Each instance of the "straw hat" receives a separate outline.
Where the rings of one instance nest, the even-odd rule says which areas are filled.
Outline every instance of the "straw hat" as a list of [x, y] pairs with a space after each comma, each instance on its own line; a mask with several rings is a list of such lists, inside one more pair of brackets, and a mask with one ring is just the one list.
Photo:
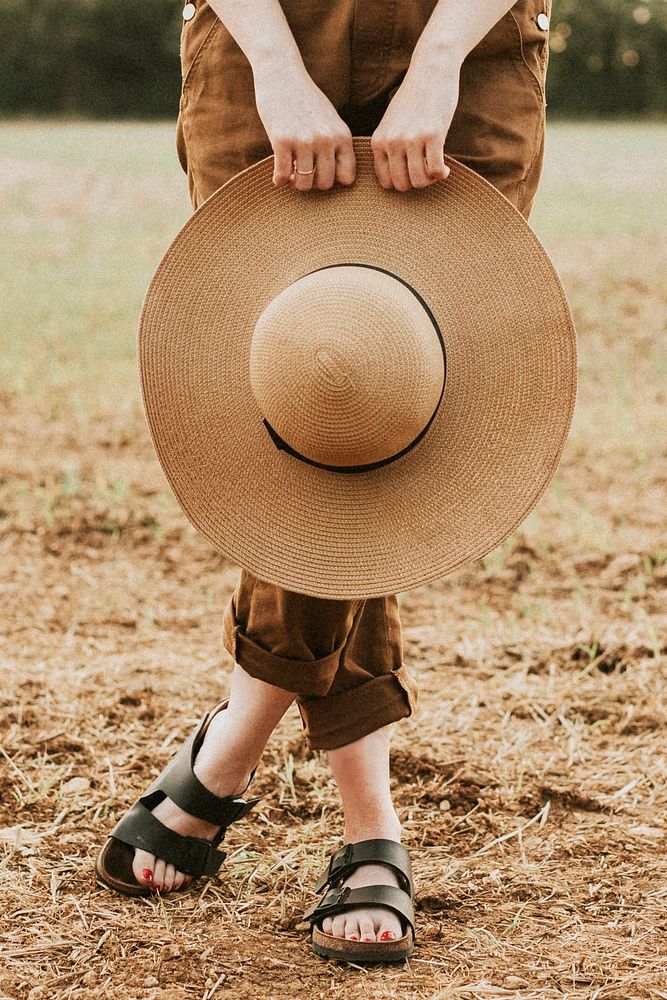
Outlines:
[[187, 222], [163, 258], [147, 292], [140, 323], [139, 356], [144, 403], [156, 450], [167, 478], [188, 518], [217, 549], [261, 579], [304, 594], [335, 599], [378, 596], [423, 585], [485, 555], [516, 529], [538, 502], [556, 469], [571, 424], [576, 392], [576, 338], [564, 291], [548, 256], [519, 212], [480, 176], [451, 159], [449, 179], [417, 192], [384, 191], [375, 177], [369, 139], [355, 139], [358, 173], [354, 186], [305, 194], [272, 186], [272, 157], [251, 166], [214, 193]]

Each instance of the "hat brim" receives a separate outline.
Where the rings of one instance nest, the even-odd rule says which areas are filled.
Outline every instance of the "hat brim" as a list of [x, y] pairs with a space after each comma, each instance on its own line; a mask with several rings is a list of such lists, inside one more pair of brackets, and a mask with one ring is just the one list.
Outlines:
[[[450, 159], [450, 178], [419, 191], [385, 191], [376, 180], [369, 139], [355, 139], [357, 178], [353, 186], [305, 194], [272, 186], [272, 157], [251, 166], [214, 193], [186, 223], [163, 258], [147, 292], [140, 321], [139, 358], [143, 398], [156, 452], [170, 484], [190, 522], [221, 552], [259, 578], [297, 592], [329, 599], [365, 598], [407, 590], [440, 578], [497, 547], [525, 518], [543, 494], [558, 465], [571, 422], [576, 396], [576, 339], [566, 295], [545, 250], [519, 212], [479, 175]], [[269, 436], [250, 388], [249, 349], [256, 321], [270, 301], [290, 283], [321, 266], [359, 262], [382, 267], [410, 283], [428, 304], [440, 326], [447, 353], [447, 381], [438, 413], [422, 442], [396, 462], [370, 472], [343, 474], [315, 468], [278, 449]]]

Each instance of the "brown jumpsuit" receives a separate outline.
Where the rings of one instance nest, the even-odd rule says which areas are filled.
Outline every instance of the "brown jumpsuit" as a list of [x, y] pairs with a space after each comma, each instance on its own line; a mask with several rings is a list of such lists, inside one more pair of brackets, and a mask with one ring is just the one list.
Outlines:
[[[412, 713], [418, 691], [403, 663], [397, 596], [354, 601], [333, 601], [303, 596], [264, 582], [244, 570], [224, 618], [224, 644], [232, 656], [250, 675], [295, 693], [311, 749], [335, 749]], [[468, 55], [461, 70], [459, 102], [446, 139], [445, 152], [486, 177], [528, 218], [541, 173], [544, 142], [544, 89], [548, 55], [548, 22], [551, 0], [518, 0]], [[437, 0], [280, 0], [309, 74], [329, 99], [355, 135], [372, 135], [406, 71], [415, 45]], [[251, 64], [205, 0], [195, 0], [194, 15], [183, 23], [181, 54], [183, 81], [177, 130], [177, 148], [194, 209], [236, 173], [273, 152], [256, 109]]]

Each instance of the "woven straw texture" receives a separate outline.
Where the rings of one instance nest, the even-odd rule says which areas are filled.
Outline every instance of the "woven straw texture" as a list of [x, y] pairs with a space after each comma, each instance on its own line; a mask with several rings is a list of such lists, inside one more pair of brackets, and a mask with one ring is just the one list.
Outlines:
[[[364, 598], [410, 589], [444, 576], [495, 548], [533, 510], [557, 468], [572, 419], [576, 394], [576, 339], [567, 300], [552, 263], [525, 220], [504, 197], [478, 175], [452, 160], [449, 180], [420, 191], [385, 192], [376, 181], [369, 139], [354, 139], [359, 173], [353, 187], [305, 194], [272, 187], [272, 157], [253, 165], [220, 188], [187, 222], [161, 261], [145, 298], [139, 329], [139, 365], [146, 413], [159, 460], [187, 517], [218, 550], [262, 579], [294, 591], [331, 599]], [[285, 288], [316, 269], [349, 262], [382, 267], [408, 282], [428, 304], [440, 327], [448, 355], [445, 392], [433, 424], [417, 446], [395, 462], [371, 471], [347, 475], [315, 468], [275, 448], [250, 385], [250, 348], [257, 320]]]
[[261, 412], [280, 436], [298, 453], [326, 466], [358, 466], [385, 460], [411, 444], [429, 421], [440, 399], [445, 374], [443, 351], [432, 321], [416, 296], [394, 277], [366, 267], [332, 267], [303, 277], [280, 293], [259, 319], [250, 348], [250, 383]]

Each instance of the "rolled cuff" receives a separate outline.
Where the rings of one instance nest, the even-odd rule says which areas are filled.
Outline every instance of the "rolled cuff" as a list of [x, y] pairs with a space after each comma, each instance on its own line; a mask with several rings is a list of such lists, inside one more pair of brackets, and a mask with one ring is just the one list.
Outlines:
[[331, 653], [319, 659], [303, 660], [281, 657], [265, 649], [249, 638], [241, 631], [241, 627], [236, 623], [233, 602], [231, 602], [224, 617], [223, 632], [223, 644], [235, 661], [251, 676], [269, 684], [295, 694], [299, 697], [324, 697], [330, 689], [339, 666], [341, 654], [344, 647], [344, 642]]
[[417, 706], [417, 686], [403, 665], [391, 672], [374, 677], [362, 685], [322, 698], [306, 698], [297, 700], [302, 718], [308, 747], [313, 750], [332, 750], [353, 742], [385, 726], [411, 715]]

